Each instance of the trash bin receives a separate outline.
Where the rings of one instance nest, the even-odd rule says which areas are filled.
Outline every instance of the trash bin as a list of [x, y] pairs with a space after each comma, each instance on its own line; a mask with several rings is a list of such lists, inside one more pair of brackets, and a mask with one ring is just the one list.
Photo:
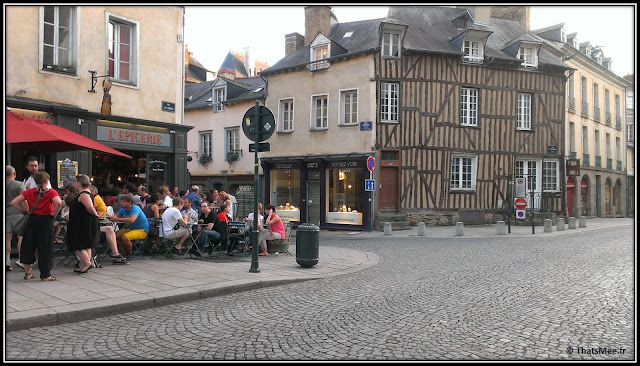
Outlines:
[[313, 224], [308, 223], [304, 223], [299, 225], [296, 232], [296, 262], [303, 267], [309, 268], [318, 263], [319, 253], [319, 227]]

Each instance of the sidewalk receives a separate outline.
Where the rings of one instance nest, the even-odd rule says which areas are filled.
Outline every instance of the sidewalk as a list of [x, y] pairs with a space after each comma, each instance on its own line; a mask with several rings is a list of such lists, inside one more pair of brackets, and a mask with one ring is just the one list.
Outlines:
[[353, 273], [377, 265], [381, 260], [375, 253], [323, 245], [322, 239], [409, 238], [484, 238], [489, 237], [504, 238], [528, 236], [568, 235], [581, 231], [620, 226], [621, 230], [634, 234], [634, 218], [588, 218], [586, 228], [569, 229], [558, 231], [554, 225], [551, 233], [545, 233], [543, 226], [536, 226], [534, 235], [530, 226], [511, 226], [511, 233], [496, 235], [496, 225], [464, 226], [464, 236], [456, 236], [456, 226], [426, 227], [426, 236], [417, 237], [417, 227], [407, 230], [393, 231], [389, 237], [380, 231], [368, 232], [332, 231], [320, 230], [319, 262], [311, 268], [303, 268], [295, 262], [295, 230], [292, 234], [291, 256], [283, 254], [276, 256], [259, 257], [259, 273], [250, 273], [251, 257], [238, 254], [232, 258], [224, 256], [204, 260], [185, 256], [172, 259], [144, 257], [131, 259], [130, 265], [112, 265], [108, 258], [103, 261], [103, 268], [92, 269], [86, 274], [80, 275], [73, 273], [74, 262], [67, 266], [55, 265], [62, 257], [55, 257], [52, 275], [59, 277], [57, 282], [41, 282], [38, 270], [34, 269], [35, 279], [28, 281], [23, 280], [24, 272], [15, 266], [13, 271], [5, 273], [5, 331], [10, 331], [72, 322], [227, 294], [252, 289]]

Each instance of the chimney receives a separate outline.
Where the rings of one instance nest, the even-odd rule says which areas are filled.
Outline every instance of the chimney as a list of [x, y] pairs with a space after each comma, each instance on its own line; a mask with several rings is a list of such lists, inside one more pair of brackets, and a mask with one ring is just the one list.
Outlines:
[[486, 24], [490, 24], [491, 10], [489, 6], [457, 6], [462, 8], [466, 8], [474, 19], [474, 21]]
[[530, 31], [530, 6], [491, 6], [491, 17], [518, 21], [523, 28], [527, 31]]
[[285, 35], [285, 56], [286, 56], [292, 53], [296, 50], [300, 48], [304, 45], [305, 37], [300, 34], [296, 32], [288, 34]]
[[305, 36], [304, 38], [305, 44], [311, 43], [320, 30], [328, 36], [331, 28], [331, 16], [332, 18], [331, 6], [305, 6]]
[[249, 53], [249, 47], [245, 47], [244, 50], [244, 59], [243, 61], [246, 72], [247, 70], [248, 77], [251, 77], [251, 71], [249, 59], [250, 54]]

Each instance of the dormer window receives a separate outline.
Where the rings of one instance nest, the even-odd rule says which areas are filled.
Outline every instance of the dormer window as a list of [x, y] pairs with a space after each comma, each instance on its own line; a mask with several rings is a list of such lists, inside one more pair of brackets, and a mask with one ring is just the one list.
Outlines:
[[587, 47], [586, 47], [584, 51], [585, 55], [589, 57], [591, 57], [591, 49]]
[[579, 49], [579, 43], [577, 39], [578, 38], [574, 38], [572, 42], [572, 46], [577, 49]]
[[566, 32], [564, 28], [562, 28], [560, 29], [561, 35], [561, 42], [563, 42], [563, 43], [567, 42]]
[[310, 62], [309, 67], [310, 71], [314, 71], [327, 69], [330, 67], [330, 63], [326, 59], [330, 57], [331, 53], [331, 40], [327, 37], [321, 32], [319, 32], [315, 39], [311, 42], [310, 47]]
[[462, 50], [464, 53], [463, 60], [469, 62], [482, 63], [484, 58], [484, 45], [481, 39], [465, 39], [463, 42], [463, 46]]
[[517, 57], [522, 61], [522, 65], [526, 67], [537, 67], [538, 63], [537, 57], [536, 46], [533, 45], [521, 44], [518, 51]]
[[213, 95], [214, 101], [213, 108], [214, 112], [220, 112], [225, 110], [224, 106], [222, 102], [226, 101], [226, 96], [225, 89], [226, 88], [222, 87], [221, 88], [217, 88], [213, 89]]
[[391, 57], [399, 57], [399, 51], [400, 47], [399, 43], [400, 35], [399, 33], [391, 32], [385, 32], [383, 35], [382, 56]]

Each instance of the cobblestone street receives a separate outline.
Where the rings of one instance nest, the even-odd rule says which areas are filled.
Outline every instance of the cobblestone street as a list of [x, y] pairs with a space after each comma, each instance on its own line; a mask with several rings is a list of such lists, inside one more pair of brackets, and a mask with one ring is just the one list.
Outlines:
[[366, 237], [357, 235], [322, 239], [321, 246], [335, 246], [377, 253], [381, 259], [379, 265], [352, 274], [247, 291], [69, 324], [10, 332], [5, 336], [5, 356], [7, 360], [324, 360], [583, 360], [630, 361], [635, 359], [634, 227], [629, 225], [551, 237], [475, 238]]

